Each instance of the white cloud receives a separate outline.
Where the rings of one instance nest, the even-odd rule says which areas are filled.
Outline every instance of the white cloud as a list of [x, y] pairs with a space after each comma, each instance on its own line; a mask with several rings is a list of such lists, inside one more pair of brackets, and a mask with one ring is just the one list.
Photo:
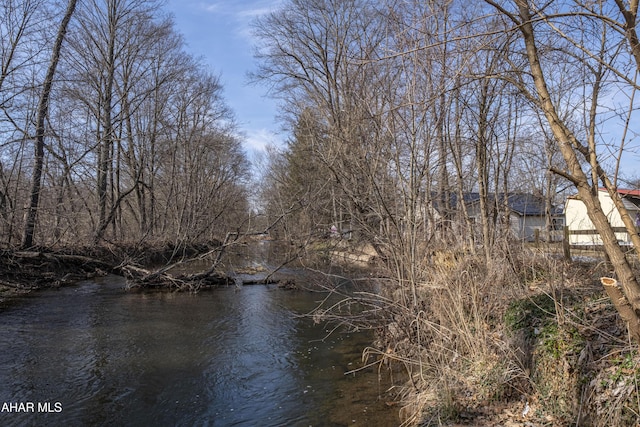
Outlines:
[[244, 20], [251, 20], [255, 18], [260, 16], [265, 15], [275, 10], [278, 3], [270, 3], [270, 6], [259, 6], [251, 8], [242, 9], [237, 12], [236, 15], [239, 19]]
[[266, 147], [270, 145], [274, 145], [278, 146], [283, 144], [279, 135], [268, 129], [263, 128], [261, 129], [250, 129], [245, 131], [245, 135], [242, 139], [244, 142], [244, 147], [249, 151], [266, 151]]
[[253, 41], [253, 38], [250, 27], [251, 22], [260, 17], [272, 12], [278, 8], [282, 2], [280, 1], [266, 0], [268, 1], [260, 1], [238, 2], [233, 13], [234, 18], [237, 23], [237, 34], [246, 40]]
[[282, 2], [280, 0], [276, 1], [270, 0], [247, 0], [243, 1], [201, 1], [197, 3], [197, 8], [202, 11], [224, 15], [232, 15], [237, 21], [248, 22], [255, 18], [268, 13], [278, 8]]
[[197, 5], [199, 9], [208, 13], [219, 13], [224, 5], [220, 2], [211, 2], [213, 3], [205, 2], [201, 2]]
[[282, 4], [282, 0], [259, 0], [219, 1], [204, 1], [200, 0], [194, 2], [189, 5], [183, 3], [183, 7], [191, 7], [205, 14], [216, 15], [218, 19], [223, 19], [234, 28], [233, 33], [237, 36], [252, 43], [253, 41], [250, 27], [250, 23], [257, 18], [275, 10]]

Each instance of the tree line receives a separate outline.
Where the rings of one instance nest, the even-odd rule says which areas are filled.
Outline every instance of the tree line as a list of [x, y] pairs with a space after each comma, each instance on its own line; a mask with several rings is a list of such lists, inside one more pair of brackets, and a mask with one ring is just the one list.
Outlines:
[[212, 239], [241, 224], [248, 211], [247, 193], [248, 163], [239, 138], [234, 116], [223, 100], [221, 80], [188, 52], [170, 16], [162, 11], [160, 1], [134, 0], [96, 0], [57, 2], [42, 0], [1, 0], [0, 7], [1, 74], [0, 81], [0, 235], [4, 246], [56, 245], [148, 240], [191, 241]]
[[[340, 229], [357, 229], [361, 237], [372, 245], [394, 273], [408, 306], [419, 304], [415, 286], [426, 278], [425, 263], [434, 244], [462, 243], [471, 251], [480, 251], [488, 263], [503, 243], [508, 227], [508, 205], [497, 195], [521, 191], [534, 192], [545, 198], [547, 214], [562, 192], [578, 193], [600, 235], [631, 310], [626, 317], [636, 338], [640, 338], [640, 286], [599, 204], [598, 188], [606, 188], [620, 212], [638, 251], [640, 239], [616, 189], [625, 182], [621, 167], [637, 150], [637, 77], [640, 66], [640, 48], [637, 31], [638, 1], [526, 0], [443, 1], [289, 0], [278, 10], [255, 21], [257, 70], [252, 78], [268, 85], [281, 102], [292, 133], [285, 148], [270, 151], [266, 172], [271, 183], [265, 193], [265, 209], [273, 217], [287, 213], [290, 220], [280, 223], [280, 232], [291, 235], [320, 233], [337, 223]], [[459, 202], [470, 192], [478, 193], [480, 216], [471, 218]]]

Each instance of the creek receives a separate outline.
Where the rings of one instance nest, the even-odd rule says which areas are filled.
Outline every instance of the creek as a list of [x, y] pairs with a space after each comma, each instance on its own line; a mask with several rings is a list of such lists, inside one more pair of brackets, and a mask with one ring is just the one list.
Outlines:
[[388, 381], [373, 368], [345, 375], [349, 371], [362, 366], [361, 352], [373, 339], [368, 332], [334, 332], [328, 336], [328, 326], [299, 315], [310, 312], [325, 295], [317, 292], [283, 290], [271, 285], [233, 286], [199, 293], [135, 292], [124, 290], [124, 279], [115, 275], [82, 282], [72, 286], [42, 291], [16, 299], [0, 308], [0, 410], [0, 426], [47, 425], [81, 426], [124, 425], [185, 426], [392, 426], [399, 424], [397, 407], [389, 407], [384, 400], [384, 392], [389, 386]]

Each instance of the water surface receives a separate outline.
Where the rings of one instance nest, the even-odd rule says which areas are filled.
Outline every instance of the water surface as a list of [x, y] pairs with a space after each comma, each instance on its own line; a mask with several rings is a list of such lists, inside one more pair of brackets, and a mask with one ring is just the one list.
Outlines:
[[297, 316], [311, 310], [324, 295], [312, 292], [286, 291], [263, 285], [224, 288], [200, 293], [140, 293], [123, 291], [124, 279], [111, 276], [56, 290], [48, 290], [27, 296], [0, 309], [0, 403], [33, 403], [33, 412], [25, 405], [26, 412], [0, 412], [0, 426], [43, 425], [272, 426], [392, 426], [398, 424], [397, 409], [386, 406], [383, 392], [390, 385], [372, 369], [353, 375], [343, 374], [361, 365], [361, 351], [372, 339], [367, 333], [335, 333], [327, 337], [326, 325], [314, 325], [310, 319]]

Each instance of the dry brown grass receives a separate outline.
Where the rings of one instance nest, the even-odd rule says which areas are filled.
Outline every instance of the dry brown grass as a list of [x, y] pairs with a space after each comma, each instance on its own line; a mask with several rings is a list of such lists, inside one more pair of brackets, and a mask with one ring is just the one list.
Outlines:
[[604, 262], [567, 262], [559, 256], [522, 244], [502, 242], [494, 247], [489, 263], [484, 255], [450, 242], [438, 249], [423, 247], [418, 266], [405, 261], [401, 252], [394, 255], [387, 270], [377, 263], [379, 275], [368, 279], [375, 284], [373, 290], [345, 294], [338, 304], [319, 313], [320, 317], [353, 327], [376, 329], [377, 341], [362, 353], [365, 366], [377, 366], [381, 373], [392, 373], [397, 380], [399, 370], [408, 378], [397, 397], [404, 426], [468, 425], [477, 426], [640, 426], [640, 358], [636, 344], [630, 345], [624, 325], [599, 283], [599, 278], [607, 273]]
[[517, 356], [506, 340], [499, 314], [505, 311], [512, 296], [525, 292], [524, 288], [518, 285], [511, 265], [507, 262], [497, 262], [487, 267], [480, 259], [467, 253], [457, 254], [452, 251], [435, 253], [431, 273], [426, 282], [419, 286], [419, 293], [422, 309], [417, 312], [408, 308], [406, 313], [413, 335], [405, 342], [405, 347], [413, 347], [407, 353], [414, 355], [412, 375], [416, 385], [414, 392], [408, 390], [406, 397], [408, 403], [402, 412], [406, 425], [422, 422], [427, 424], [456, 419], [463, 414], [475, 411], [489, 403], [509, 399], [526, 374]]
[[[450, 248], [435, 252], [424, 271], [428, 272], [416, 286], [418, 301], [412, 304], [407, 285], [395, 286], [387, 280], [380, 295], [367, 297], [371, 299], [379, 298], [377, 306], [386, 323], [376, 347], [365, 350], [365, 361], [403, 367], [410, 378], [402, 394], [401, 415], [405, 425], [524, 425], [532, 422], [536, 425], [629, 425], [640, 420], [636, 382], [639, 358], [626, 341], [625, 329], [594, 278], [600, 274], [598, 267], [572, 264], [517, 245], [502, 245], [488, 264], [479, 256]], [[616, 383], [600, 378], [609, 372], [613, 353], [623, 355]], [[608, 394], [613, 398], [606, 400], [601, 397]]]

